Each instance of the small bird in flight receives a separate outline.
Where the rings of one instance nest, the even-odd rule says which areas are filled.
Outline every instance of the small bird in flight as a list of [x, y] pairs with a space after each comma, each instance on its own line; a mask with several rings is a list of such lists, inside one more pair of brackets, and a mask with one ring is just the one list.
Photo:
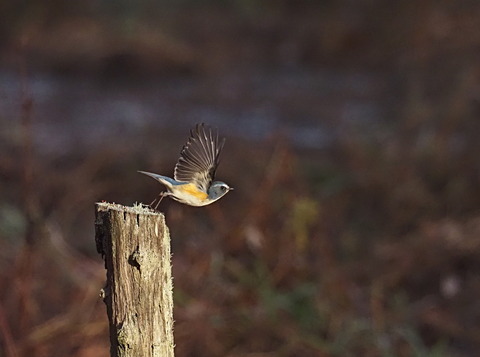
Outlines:
[[[214, 181], [215, 173], [219, 163], [219, 157], [225, 142], [223, 137], [219, 142], [218, 132], [213, 130], [209, 127], [203, 124], [197, 124], [195, 128], [190, 131], [190, 137], [181, 152], [180, 157], [174, 169], [174, 179], [153, 173], [142, 171], [139, 172], [155, 179], [161, 183], [166, 187], [167, 191], [160, 193], [158, 201], [154, 209], [158, 207], [163, 197], [168, 196], [182, 203], [192, 206], [204, 206], [210, 204], [224, 196], [228, 192], [233, 189], [223, 182], [219, 181]], [[149, 205], [151, 206], [157, 199], [156, 199]]]

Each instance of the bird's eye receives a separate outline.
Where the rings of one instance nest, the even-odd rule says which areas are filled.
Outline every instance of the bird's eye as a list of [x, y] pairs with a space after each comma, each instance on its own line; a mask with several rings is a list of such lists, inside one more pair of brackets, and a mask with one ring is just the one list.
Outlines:
[[221, 186], [221, 190], [223, 191], [226, 191], [227, 187], [226, 189], [226, 186]]

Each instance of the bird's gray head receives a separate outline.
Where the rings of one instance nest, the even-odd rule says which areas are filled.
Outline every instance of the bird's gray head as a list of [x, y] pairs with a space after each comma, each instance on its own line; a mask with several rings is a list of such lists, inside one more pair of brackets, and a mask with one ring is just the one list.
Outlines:
[[225, 194], [231, 190], [234, 190], [225, 183], [220, 181], [216, 181], [214, 182], [213, 182], [208, 190], [208, 197], [212, 200], [216, 200], [220, 198], [225, 195]]

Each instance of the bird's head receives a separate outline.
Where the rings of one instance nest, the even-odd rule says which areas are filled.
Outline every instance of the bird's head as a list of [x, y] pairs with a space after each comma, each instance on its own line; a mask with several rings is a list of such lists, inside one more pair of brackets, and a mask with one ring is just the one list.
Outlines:
[[211, 200], [217, 200], [223, 196], [228, 192], [234, 189], [225, 183], [220, 181], [216, 181], [214, 182], [213, 182], [208, 190], [208, 195]]

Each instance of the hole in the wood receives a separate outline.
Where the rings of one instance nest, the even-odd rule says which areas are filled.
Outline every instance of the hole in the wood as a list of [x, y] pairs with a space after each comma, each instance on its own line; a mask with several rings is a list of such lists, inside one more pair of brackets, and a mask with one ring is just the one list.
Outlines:
[[140, 264], [139, 260], [140, 256], [139, 247], [137, 246], [136, 248], [129, 257], [128, 259], [128, 263], [133, 266], [140, 270]]

